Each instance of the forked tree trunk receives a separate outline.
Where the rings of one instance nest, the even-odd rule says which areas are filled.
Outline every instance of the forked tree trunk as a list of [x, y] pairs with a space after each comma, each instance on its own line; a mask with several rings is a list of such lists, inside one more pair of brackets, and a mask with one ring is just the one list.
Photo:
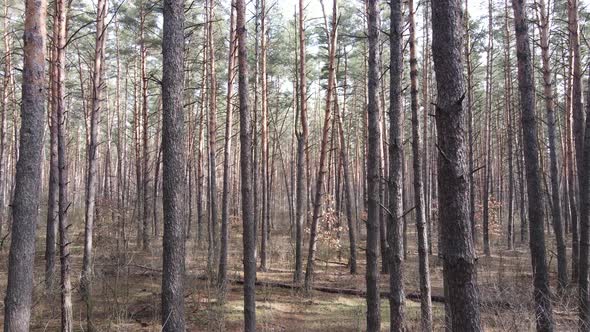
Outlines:
[[469, 192], [466, 161], [465, 114], [464, 104], [465, 90], [463, 78], [462, 52], [463, 48], [462, 40], [463, 28], [461, 0], [433, 0], [432, 5], [433, 55], [437, 86], [436, 118], [438, 142], [438, 165], [439, 217], [441, 225], [441, 248], [439, 248], [443, 261], [443, 269], [445, 289], [448, 329], [455, 331], [482, 331], [480, 316], [475, 251], [470, 227], [468, 198]]
[[523, 141], [529, 210], [529, 216], [530, 248], [533, 267], [535, 314], [537, 327], [537, 331], [553, 331], [553, 323], [548, 276], [548, 269], [546, 260], [544, 226], [544, 210], [538, 206], [543, 200], [539, 162], [539, 149], [537, 139], [537, 131], [535, 115], [535, 105], [533, 75], [533, 69], [529, 44], [528, 28], [525, 11], [525, 0], [512, 0], [515, 24], [518, 67], [518, 75], [521, 111], [521, 119], [523, 131]]
[[33, 272], [35, 252], [35, 230], [39, 213], [41, 181], [41, 172], [44, 124], [45, 116], [44, 104], [46, 98], [45, 91], [46, 13], [47, 5], [46, 1], [27, 0], [25, 6], [23, 79], [22, 87], [20, 155], [16, 168], [14, 196], [12, 204], [12, 217], [13, 225], [8, 267], [8, 281], [4, 303], [4, 331], [24, 332], [29, 331], [33, 288]]

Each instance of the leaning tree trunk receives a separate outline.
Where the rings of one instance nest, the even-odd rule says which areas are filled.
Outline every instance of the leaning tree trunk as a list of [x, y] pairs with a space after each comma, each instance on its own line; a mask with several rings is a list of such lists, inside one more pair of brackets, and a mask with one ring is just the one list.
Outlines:
[[403, 222], [402, 218], [403, 210], [402, 194], [403, 188], [402, 166], [403, 158], [403, 145], [402, 134], [403, 130], [402, 89], [402, 74], [403, 56], [402, 51], [403, 39], [402, 0], [391, 0], [390, 5], [391, 15], [389, 40], [390, 44], [390, 99], [389, 114], [390, 118], [389, 167], [389, 181], [388, 185], [389, 195], [389, 213], [387, 221], [388, 255], [389, 264], [390, 290], [389, 302], [390, 306], [390, 332], [405, 330], [404, 320], [405, 316], [404, 310], [405, 304], [403, 277], [404, 244], [402, 240], [403, 228]]
[[245, 25], [245, 16], [246, 6], [244, 0], [236, 0], [236, 10], [237, 14], [236, 25], [238, 44], [239, 88], [240, 114], [240, 156], [241, 178], [242, 210], [243, 232], [243, 260], [244, 282], [244, 330], [247, 332], [254, 332], [256, 328], [255, 293], [256, 265], [255, 248], [255, 238], [254, 215], [252, 170], [251, 147], [252, 140], [251, 123], [251, 117], [248, 106], [248, 58], [246, 46], [247, 32]]
[[33, 286], [33, 272], [35, 252], [35, 230], [38, 217], [41, 183], [41, 171], [45, 115], [44, 106], [46, 96], [45, 91], [46, 13], [47, 1], [27, 0], [25, 4], [24, 49], [21, 115], [20, 157], [17, 163], [15, 180], [14, 197], [12, 204], [12, 234], [8, 266], [8, 281], [4, 305], [4, 331], [24, 332], [29, 331]]
[[310, 292], [312, 287], [314, 268], [314, 263], [317, 244], [317, 230], [321, 211], [323, 192], [327, 152], [330, 127], [330, 118], [331, 120], [333, 90], [335, 85], [335, 58], [337, 42], [337, 0], [334, 0], [333, 5], [332, 25], [328, 40], [329, 40], [328, 87], [326, 93], [326, 107], [325, 111], [322, 135], [320, 146], [319, 166], [316, 180], [315, 193], [313, 203], [312, 220], [310, 230], [310, 235], [307, 262], [305, 276], [304, 287], [306, 292]]
[[439, 156], [437, 157], [438, 163], [439, 216], [442, 228], [440, 237], [442, 248], [439, 249], [443, 260], [443, 271], [445, 284], [446, 306], [449, 310], [447, 317], [453, 331], [482, 331], [477, 283], [476, 255], [470, 230], [468, 172], [465, 158], [466, 154], [465, 120], [466, 112], [463, 101], [465, 93], [462, 58], [462, 29], [461, 0], [432, 0], [433, 57], [436, 76], [438, 100], [436, 106], [436, 118]]
[[163, 62], [162, 94], [163, 108], [162, 146], [163, 156], [163, 202], [164, 224], [163, 249], [162, 304], [162, 319], [163, 331], [185, 331], [184, 294], [185, 254], [185, 221], [184, 182], [185, 178], [184, 167], [185, 163], [184, 140], [184, 119], [183, 102], [184, 80], [184, 0], [170, 0], [164, 2], [163, 11], [163, 36], [162, 40]]
[[537, 131], [535, 115], [535, 105], [533, 75], [533, 69], [529, 44], [528, 26], [526, 21], [525, 0], [512, 0], [514, 15], [516, 37], [518, 68], [518, 76], [523, 134], [523, 143], [529, 210], [530, 251], [533, 268], [535, 311], [537, 331], [553, 331], [553, 323], [548, 276], [548, 269], [546, 260], [544, 226], [544, 209], [538, 207], [543, 200], [543, 194], [541, 186], [541, 178], [539, 166], [539, 149], [537, 139]]

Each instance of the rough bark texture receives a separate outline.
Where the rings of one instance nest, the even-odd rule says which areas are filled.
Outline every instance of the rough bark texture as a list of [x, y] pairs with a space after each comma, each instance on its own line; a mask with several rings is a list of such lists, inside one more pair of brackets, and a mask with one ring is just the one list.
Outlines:
[[545, 248], [544, 221], [544, 209], [538, 207], [543, 198], [543, 193], [541, 187], [541, 180], [539, 164], [539, 149], [537, 141], [537, 131], [535, 115], [534, 85], [533, 80], [533, 71], [529, 41], [528, 28], [525, 11], [525, 0], [512, 0], [515, 24], [518, 70], [518, 85], [520, 94], [521, 118], [523, 133], [523, 143], [528, 199], [530, 244], [531, 258], [533, 270], [534, 296], [537, 331], [553, 331], [553, 323]]
[[445, 293], [448, 297], [446, 304], [449, 327], [454, 331], [481, 331], [479, 300], [475, 254], [470, 228], [469, 207], [468, 169], [466, 162], [465, 118], [466, 114], [463, 102], [466, 93], [463, 80], [462, 51], [463, 47], [462, 40], [462, 19], [461, 0], [433, 0], [432, 5], [433, 55], [438, 97], [436, 105], [436, 118], [438, 141], [438, 179], [441, 232], [441, 250], [445, 288]]
[[255, 290], [256, 270], [254, 212], [253, 197], [252, 165], [251, 152], [252, 135], [251, 128], [251, 116], [249, 112], [248, 101], [248, 70], [246, 41], [247, 37], [247, 33], [245, 23], [245, 11], [246, 9], [245, 0], [236, 0], [236, 6], [237, 16], [236, 25], [238, 41], [239, 90], [240, 112], [240, 153], [242, 208], [243, 234], [243, 259], [244, 281], [244, 331], [249, 332], [256, 331]]
[[367, 331], [379, 331], [381, 326], [379, 288], [378, 250], [380, 237], [379, 232], [380, 195], [379, 191], [380, 185], [380, 147], [379, 104], [377, 95], [379, 88], [378, 55], [378, 47], [379, 29], [377, 24], [378, 20], [378, 0], [367, 0], [367, 9], [368, 41], [369, 46], [368, 59], [368, 109], [368, 120], [367, 124], [368, 134], [367, 161], [367, 196], [368, 200], [367, 215], [366, 273], [367, 301]]
[[4, 304], [4, 332], [24, 332], [29, 331], [33, 285], [33, 273], [35, 250], [35, 231], [38, 217], [41, 182], [41, 170], [45, 113], [44, 104], [46, 99], [45, 78], [46, 24], [46, 11], [47, 3], [43, 0], [26, 0], [25, 7], [24, 47], [20, 143], [20, 154], [16, 168], [14, 196], [12, 207], [13, 226], [8, 266], [8, 282]]
[[163, 36], [162, 40], [163, 58], [162, 98], [163, 104], [162, 148], [163, 152], [163, 202], [164, 224], [163, 251], [162, 306], [162, 319], [163, 331], [185, 331], [184, 302], [185, 244], [185, 207], [184, 197], [185, 165], [184, 138], [184, 115], [183, 106], [184, 72], [183, 66], [184, 58], [184, 0], [165, 0], [163, 8]]
[[404, 251], [402, 237], [403, 232], [402, 207], [402, 196], [403, 180], [402, 175], [403, 147], [402, 134], [403, 130], [402, 91], [402, 70], [403, 58], [402, 51], [403, 39], [402, 0], [391, 0], [390, 6], [391, 15], [389, 40], [390, 44], [390, 101], [389, 116], [390, 120], [389, 165], [389, 213], [387, 221], [388, 241], [389, 278], [390, 292], [389, 296], [390, 310], [390, 332], [402, 331], [406, 328], [404, 322], [405, 316], [405, 298], [403, 281], [404, 267], [403, 269]]

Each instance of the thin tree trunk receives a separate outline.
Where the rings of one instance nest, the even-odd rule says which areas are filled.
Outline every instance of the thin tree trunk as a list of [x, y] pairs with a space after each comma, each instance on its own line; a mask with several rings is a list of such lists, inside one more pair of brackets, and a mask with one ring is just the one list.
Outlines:
[[93, 309], [91, 296], [92, 270], [93, 232], [96, 206], [95, 208], [96, 199], [98, 143], [99, 143], [98, 130], [102, 108], [103, 73], [103, 69], [105, 42], [107, 34], [105, 23], [108, 1], [104, 0], [98, 0], [97, 8], [93, 79], [92, 83], [93, 87], [92, 109], [90, 116], [90, 139], [87, 151], [87, 159], [85, 217], [85, 225], [84, 246], [83, 263], [81, 279], [81, 292], [86, 304], [86, 321], [88, 331], [93, 331], [94, 327], [92, 323], [92, 313]]
[[317, 247], [317, 229], [321, 211], [324, 185], [324, 181], [326, 170], [326, 158], [328, 147], [328, 138], [330, 130], [330, 121], [332, 109], [332, 104], [333, 90], [335, 86], [335, 57], [337, 42], [337, 0], [333, 0], [333, 9], [331, 29], [328, 37], [329, 45], [328, 82], [328, 87], [326, 93], [326, 106], [321, 140], [318, 172], [316, 178], [316, 182], [311, 225], [310, 230], [310, 236], [304, 286], [306, 292], [310, 293], [312, 286], [315, 255]]
[[57, 36], [55, 47], [57, 47], [56, 54], [56, 72], [57, 76], [55, 80], [56, 88], [56, 109], [58, 140], [58, 162], [59, 196], [58, 210], [60, 245], [61, 277], [61, 330], [65, 332], [73, 332], [72, 293], [70, 263], [70, 245], [68, 232], [69, 226], [67, 215], [69, 207], [67, 188], [68, 184], [67, 142], [64, 97], [65, 99], [65, 50], [67, 34], [67, 3], [63, 0], [59, 0], [55, 2], [56, 14], [56, 21], [59, 26]]
[[[357, 270], [356, 239], [357, 238], [355, 226], [355, 220], [353, 216], [353, 211], [354, 207], [353, 202], [353, 190], [350, 169], [350, 163], [348, 155], [348, 145], [345, 136], [342, 120], [342, 116], [337, 102], [336, 104], [336, 113], [341, 149], [341, 154], [344, 183], [344, 194], [346, 202], [346, 213], [348, 222], [349, 244], [350, 250], [348, 266], [351, 274], [356, 274]], [[343, 96], [344, 100], [342, 106], [342, 113], [344, 114], [346, 107], [347, 81], [347, 70], [348, 68], [347, 55], [346, 51], [344, 55], [345, 63], [343, 89]]]
[[220, 245], [220, 258], [219, 263], [217, 285], [222, 295], [224, 295], [227, 285], [227, 265], [229, 242], [229, 217], [230, 173], [230, 162], [232, 143], [233, 104], [232, 98], [235, 73], [235, 63], [234, 59], [236, 54], [235, 23], [235, 12], [234, 1], [232, 0], [230, 18], [230, 32], [229, 36], [230, 44], [230, 48], [228, 56], [228, 75], [226, 105], [227, 109], [226, 114], [224, 146], [223, 180], [222, 199], [222, 211]]
[[380, 190], [380, 145], [379, 106], [377, 98], [377, 93], [379, 89], [378, 56], [377, 50], [379, 35], [379, 29], [377, 23], [379, 21], [378, 0], [367, 0], [367, 29], [369, 47], [368, 58], [368, 109], [368, 121], [367, 125], [368, 135], [367, 168], [368, 200], [366, 257], [367, 265], [366, 269], [367, 301], [367, 332], [379, 331], [381, 327], [379, 284], [378, 255], [379, 236]]
[[418, 75], [415, 40], [415, 31], [416, 29], [413, 0], [408, 0], [409, 14], [409, 38], [410, 60], [410, 72], [411, 86], [410, 84], [412, 123], [412, 144], [413, 164], [414, 206], [418, 245], [420, 290], [421, 296], [421, 330], [426, 332], [432, 330], [432, 306], [431, 297], [427, 231], [425, 223], [424, 200], [424, 190], [422, 180], [422, 160], [420, 152], [420, 129], [418, 109]]
[[561, 218], [561, 206], [559, 190], [559, 181], [558, 166], [555, 137], [556, 125], [556, 120], [554, 112], [554, 108], [552, 74], [550, 66], [549, 41], [549, 12], [545, 4], [545, 0], [538, 0], [539, 30], [541, 45], [542, 63], [544, 88], [543, 92], [545, 100], [548, 134], [550, 162], [551, 198], [552, 223], [557, 244], [558, 284], [559, 293], [564, 290], [568, 282], [566, 249]]

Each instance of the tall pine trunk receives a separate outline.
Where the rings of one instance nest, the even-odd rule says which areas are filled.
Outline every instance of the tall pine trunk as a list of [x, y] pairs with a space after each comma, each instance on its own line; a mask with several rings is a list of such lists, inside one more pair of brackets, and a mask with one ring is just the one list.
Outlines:
[[45, 81], [46, 15], [47, 1], [27, 0], [25, 4], [24, 49], [22, 91], [21, 118], [20, 157], [17, 162], [15, 179], [14, 196], [12, 203], [12, 234], [8, 266], [8, 281], [4, 303], [4, 331], [24, 332], [29, 331], [31, 311], [33, 286], [33, 272], [35, 252], [35, 230], [39, 213], [41, 181], [41, 170], [45, 114], [44, 107], [46, 96]]
[[525, 0], [512, 0], [515, 24], [518, 68], [518, 76], [523, 134], [523, 147], [524, 153], [528, 199], [530, 243], [531, 259], [533, 267], [535, 314], [537, 327], [537, 331], [553, 331], [553, 323], [548, 276], [548, 269], [546, 260], [544, 226], [544, 209], [538, 207], [543, 200], [539, 162], [539, 149], [537, 139], [537, 131], [535, 115], [535, 106], [532, 58], [529, 45], [529, 37], [525, 9]]
[[468, 172], [465, 158], [466, 154], [465, 120], [466, 112], [464, 105], [465, 92], [462, 60], [463, 42], [462, 38], [463, 28], [461, 0], [433, 0], [432, 5], [433, 55], [437, 86], [436, 118], [438, 142], [438, 166], [439, 216], [441, 224], [441, 248], [439, 248], [443, 261], [443, 269], [445, 289], [448, 329], [455, 331], [481, 331], [476, 263], [472, 235], [470, 230]]

